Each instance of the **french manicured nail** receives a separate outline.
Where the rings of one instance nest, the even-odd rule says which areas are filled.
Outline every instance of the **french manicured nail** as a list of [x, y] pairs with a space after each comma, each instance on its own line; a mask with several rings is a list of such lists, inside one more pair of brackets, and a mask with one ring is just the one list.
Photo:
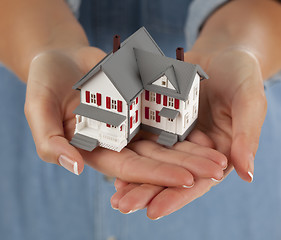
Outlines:
[[211, 180], [218, 183], [222, 181], [224, 178], [224, 176], [222, 179], [218, 180], [214, 178], [211, 178]]
[[164, 217], [162, 216], [160, 217], [159, 217], [153, 220], [158, 220]]
[[119, 209], [112, 206], [111, 205], [112, 209], [116, 210], [120, 210]]
[[140, 209], [135, 209], [137, 210], [131, 210], [128, 212], [123, 214], [128, 214], [133, 213], [139, 210]]
[[189, 186], [187, 185], [182, 185], [183, 188], [187, 188], [188, 189], [193, 187], [194, 186], [194, 182], [193, 184]]
[[77, 175], [79, 175], [78, 172], [78, 164], [77, 162], [72, 160], [64, 155], [60, 155], [58, 160], [61, 166], [68, 170], [69, 171]]
[[253, 177], [254, 167], [254, 156], [252, 153], [249, 158], [249, 163], [248, 174], [251, 178], [251, 183], [253, 181]]
[[254, 176], [253, 178], [253, 173], [249, 171], [248, 174], [250, 176], [251, 180], [250, 182], [253, 182]]

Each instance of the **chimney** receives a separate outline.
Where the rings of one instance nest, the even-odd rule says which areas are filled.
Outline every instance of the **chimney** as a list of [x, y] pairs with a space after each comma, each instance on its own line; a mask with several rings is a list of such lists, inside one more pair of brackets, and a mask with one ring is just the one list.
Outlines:
[[120, 47], [120, 36], [119, 35], [115, 35], [113, 38], [113, 53], [115, 53]]
[[184, 61], [184, 49], [182, 47], [178, 47], [176, 50], [176, 59], [182, 61]]

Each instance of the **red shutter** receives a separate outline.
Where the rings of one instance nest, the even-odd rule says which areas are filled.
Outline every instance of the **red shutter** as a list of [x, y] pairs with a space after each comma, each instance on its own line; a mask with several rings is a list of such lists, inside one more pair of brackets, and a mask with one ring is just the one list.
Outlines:
[[156, 102], [157, 104], [161, 104], [161, 94], [158, 94], [157, 92], [156, 97]]
[[137, 124], [138, 120], [138, 110], [136, 110], [135, 114], [136, 112], [136, 119], [135, 120]]
[[175, 109], [179, 109], [179, 99], [175, 99]]
[[111, 107], [111, 98], [110, 97], [106, 97], [106, 108], [110, 109]]
[[138, 96], [136, 99], [136, 104], [138, 104]]
[[166, 106], [167, 106], [167, 96], [164, 95], [163, 98], [163, 105]]
[[145, 107], [145, 119], [149, 119], [149, 107]]
[[106, 124], [107, 127], [110, 127], [110, 124]]
[[117, 105], [118, 104], [117, 108], [118, 112], [122, 112], [122, 101], [118, 100], [118, 101]]
[[101, 106], [101, 94], [99, 93], [97, 93], [97, 105], [100, 106]]
[[122, 131], [122, 124], [120, 127], [120, 131]]
[[130, 110], [132, 110], [132, 106], [133, 107], [131, 103], [130, 108]]
[[86, 97], [86, 102], [89, 103], [90, 103], [90, 91], [86, 91], [85, 93]]
[[158, 122], [159, 123], [161, 118], [159, 114], [159, 111], [156, 111], [156, 122]]
[[149, 101], [149, 91], [147, 90], [145, 90], [145, 100]]
[[133, 122], [132, 115], [130, 118], [130, 130], [132, 128]]

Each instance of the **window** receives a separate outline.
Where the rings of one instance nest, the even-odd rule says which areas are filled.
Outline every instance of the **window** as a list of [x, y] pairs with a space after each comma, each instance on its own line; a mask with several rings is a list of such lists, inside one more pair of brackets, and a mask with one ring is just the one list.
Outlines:
[[155, 102], [156, 100], [156, 93], [152, 92], [150, 92], [150, 100], [151, 102]]
[[92, 103], [96, 104], [97, 102], [96, 95], [95, 94], [91, 94], [91, 103]]
[[193, 106], [193, 113], [192, 117], [195, 118], [197, 113], [197, 106], [195, 103]]
[[150, 118], [151, 120], [155, 120], [155, 111], [151, 110], [150, 111]]
[[117, 107], [117, 101], [116, 100], [112, 100], [112, 109], [115, 109], [116, 111]]
[[195, 100], [198, 95], [198, 87], [196, 87], [198, 86], [194, 87], [193, 94], [193, 100]]
[[168, 119], [169, 122], [173, 122], [173, 119], [169, 118]]
[[186, 100], [185, 105], [185, 110], [186, 110], [189, 104], [189, 100], [190, 99]]
[[168, 106], [170, 107], [174, 107], [174, 98], [170, 97], [168, 97]]
[[161, 80], [161, 86], [165, 87], [169, 86], [168, 85], [167, 77], [165, 75], [160, 78]]
[[184, 119], [184, 127], [185, 129], [188, 125], [189, 121], [189, 114], [187, 114], [189, 113], [185, 114]]

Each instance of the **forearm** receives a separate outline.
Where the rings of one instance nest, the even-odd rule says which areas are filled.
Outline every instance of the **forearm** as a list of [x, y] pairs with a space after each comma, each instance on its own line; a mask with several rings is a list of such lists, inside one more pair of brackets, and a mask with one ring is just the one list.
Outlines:
[[280, 46], [281, 36], [281, 7], [280, 3], [270, 0], [238, 0], [230, 2], [217, 11], [208, 19], [203, 28], [197, 41], [192, 50], [201, 52], [207, 52], [211, 54], [215, 54], [223, 50], [234, 47], [247, 49], [255, 55], [259, 61], [264, 79], [269, 77], [281, 69], [281, 50]]
[[41, 52], [51, 49], [72, 49], [78, 46], [88, 45], [88, 42], [86, 36], [82, 28], [73, 15], [64, 0], [24, 0], [0, 0], [0, 14], [4, 20], [0, 22], [0, 31], [2, 36], [0, 39], [0, 61], [13, 70], [25, 83], [27, 79], [30, 63], [35, 56]]

